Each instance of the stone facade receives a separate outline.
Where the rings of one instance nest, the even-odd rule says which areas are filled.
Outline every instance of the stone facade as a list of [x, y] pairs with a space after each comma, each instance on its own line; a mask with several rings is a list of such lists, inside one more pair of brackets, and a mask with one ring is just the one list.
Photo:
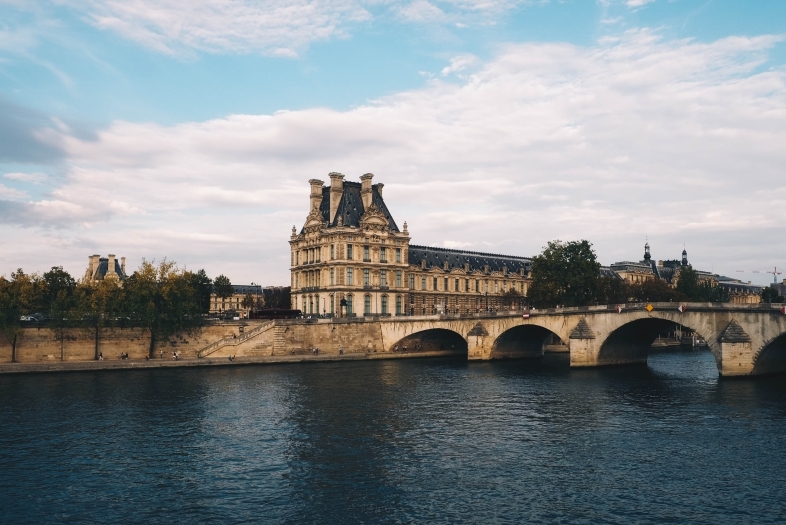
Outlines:
[[354, 316], [361, 315], [404, 315], [442, 313], [466, 313], [505, 308], [516, 305], [527, 292], [530, 280], [530, 258], [412, 245], [406, 222], [400, 230], [382, 198], [383, 184], [372, 184], [373, 174], [362, 175], [360, 183], [345, 181], [342, 174], [330, 173], [331, 186], [325, 187], [323, 181], [314, 179], [308, 182], [311, 187], [309, 213], [299, 233], [294, 226], [290, 237], [292, 308], [301, 310], [306, 315]]
[[82, 279], [83, 284], [96, 283], [105, 279], [115, 279], [121, 283], [127, 278], [126, 269], [126, 258], [122, 257], [118, 260], [114, 254], [109, 254], [107, 258], [96, 255], [89, 256], [88, 266]]
[[[211, 293], [209, 312], [211, 314], [223, 314], [230, 311], [238, 312], [240, 318], [248, 318], [252, 308], [264, 308], [264, 300], [263, 291], [261, 285], [233, 285], [233, 294], [226, 297], [220, 297], [215, 293]], [[244, 305], [244, 301], [250, 295], [254, 305]]]

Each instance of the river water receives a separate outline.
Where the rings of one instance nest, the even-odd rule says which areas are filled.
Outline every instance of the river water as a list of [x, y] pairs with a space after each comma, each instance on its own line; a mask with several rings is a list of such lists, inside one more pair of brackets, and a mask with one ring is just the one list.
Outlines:
[[247, 367], [0, 376], [0, 522], [5, 523], [468, 523], [773, 523], [786, 521], [786, 378], [720, 380], [710, 353], [652, 354], [647, 367], [571, 370], [561, 355], [534, 362], [468, 363], [459, 359], [396, 360]]

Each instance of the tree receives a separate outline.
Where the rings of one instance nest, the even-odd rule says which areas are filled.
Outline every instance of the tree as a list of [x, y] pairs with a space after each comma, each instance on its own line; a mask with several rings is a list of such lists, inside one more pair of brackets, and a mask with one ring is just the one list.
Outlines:
[[598, 304], [620, 304], [628, 302], [630, 295], [629, 286], [621, 279], [617, 277], [612, 277], [602, 276], [598, 278], [598, 293], [597, 300]]
[[123, 309], [127, 306], [124, 297], [124, 290], [116, 279], [104, 279], [97, 283], [86, 284], [78, 286], [76, 291], [75, 310], [79, 313], [75, 316], [94, 340], [94, 359], [98, 360], [100, 351], [100, 335], [105, 328], [119, 322], [121, 326], [125, 325], [127, 320], [125, 316], [118, 321], [118, 317], [124, 314]]
[[150, 337], [149, 356], [154, 357], [157, 342], [168, 338], [175, 333], [183, 331], [190, 333], [201, 325], [202, 320], [197, 290], [193, 287], [189, 274], [177, 267], [175, 262], [164, 259], [156, 266], [153, 262], [143, 261], [139, 269], [124, 282], [124, 289], [131, 319], [133, 323], [149, 332]]
[[720, 286], [716, 283], [710, 280], [705, 280], [700, 282], [698, 288], [698, 294], [696, 300], [704, 302], [729, 302], [730, 298], [730, 294], [728, 290]]
[[200, 313], [205, 314], [209, 313], [210, 307], [210, 301], [212, 293], [212, 282], [203, 268], [195, 273], [187, 272], [190, 285], [196, 290], [199, 306]]
[[250, 309], [254, 307], [256, 303], [254, 296], [250, 293], [247, 293], [243, 298], [241, 304], [241, 306], [245, 309]]
[[600, 265], [592, 248], [592, 244], [586, 240], [565, 242], [557, 240], [548, 243], [541, 254], [532, 259], [532, 282], [528, 297], [535, 307], [552, 307], [556, 305], [573, 306], [583, 306], [596, 302], [598, 295], [598, 285]]
[[60, 345], [61, 360], [64, 360], [64, 342], [66, 329], [72, 324], [76, 302], [76, 282], [69, 273], [63, 270], [62, 266], [57, 266], [42, 275], [43, 293], [43, 306], [48, 310], [50, 327], [55, 333]]
[[230, 279], [222, 274], [215, 278], [214, 282], [215, 292], [218, 297], [224, 299], [233, 295], [234, 293], [234, 289], [231, 283]]
[[665, 282], [657, 278], [629, 285], [629, 291], [631, 298], [635, 301], [669, 302], [672, 301], [685, 301], [689, 299], [685, 294], [671, 287]]
[[41, 306], [42, 290], [41, 280], [37, 274], [27, 275], [21, 268], [11, 274], [10, 281], [0, 276], [0, 329], [11, 346], [11, 354], [12, 362], [17, 362], [17, 347], [22, 330], [21, 316], [34, 313]]
[[266, 308], [290, 309], [292, 307], [291, 300], [291, 287], [271, 287], [263, 289], [264, 300], [264, 304]]
[[761, 301], [765, 303], [781, 303], [786, 302], [786, 298], [778, 294], [778, 292], [775, 288], [767, 287], [762, 290], [761, 297]]
[[677, 291], [681, 292], [690, 300], [697, 300], [700, 295], [699, 288], [699, 282], [698, 273], [690, 266], [685, 266], [679, 269], [678, 280], [676, 287]]

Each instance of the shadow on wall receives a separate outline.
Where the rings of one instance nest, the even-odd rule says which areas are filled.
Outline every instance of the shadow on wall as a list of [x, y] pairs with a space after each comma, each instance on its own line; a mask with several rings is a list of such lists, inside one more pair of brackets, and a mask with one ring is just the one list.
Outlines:
[[416, 353], [421, 352], [448, 352], [457, 355], [464, 356], [468, 356], [468, 348], [467, 341], [459, 334], [450, 330], [444, 329], [430, 329], [410, 335], [401, 340], [395, 344], [392, 350], [396, 352]]
[[548, 343], [554, 345], [564, 344], [558, 336], [546, 328], [533, 325], [523, 325], [515, 327], [504, 332], [497, 338], [492, 348], [491, 359], [524, 359], [539, 358], [544, 355], [544, 345]]
[[622, 326], [611, 333], [603, 343], [598, 356], [598, 364], [633, 364], [637, 363], [646, 364], [651, 346], [661, 332], [675, 329], [678, 325], [671, 321], [653, 318], [634, 320]]
[[753, 374], [778, 374], [786, 372], [786, 334], [782, 334], [764, 347], [756, 358]]

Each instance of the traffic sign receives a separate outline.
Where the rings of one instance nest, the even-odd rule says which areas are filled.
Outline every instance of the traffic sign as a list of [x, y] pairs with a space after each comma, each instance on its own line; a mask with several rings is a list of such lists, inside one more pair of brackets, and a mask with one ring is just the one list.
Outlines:
[[522, 318], [524, 319], [528, 319], [530, 316], [529, 312], [527, 311], [522, 314]]
[[786, 314], [786, 306], [782, 306], [784, 307], [781, 307], [780, 311], [782, 312], [780, 313]]
[[653, 311], [654, 307], [650, 304], [647, 304], [646, 309], [649, 312]]
[[681, 313], [685, 311], [686, 310], [686, 306], [684, 305], [680, 305], [678, 308], [678, 309]]
[[617, 313], [621, 313], [623, 309], [623, 307], [621, 306], [617, 306], [615, 309]]

